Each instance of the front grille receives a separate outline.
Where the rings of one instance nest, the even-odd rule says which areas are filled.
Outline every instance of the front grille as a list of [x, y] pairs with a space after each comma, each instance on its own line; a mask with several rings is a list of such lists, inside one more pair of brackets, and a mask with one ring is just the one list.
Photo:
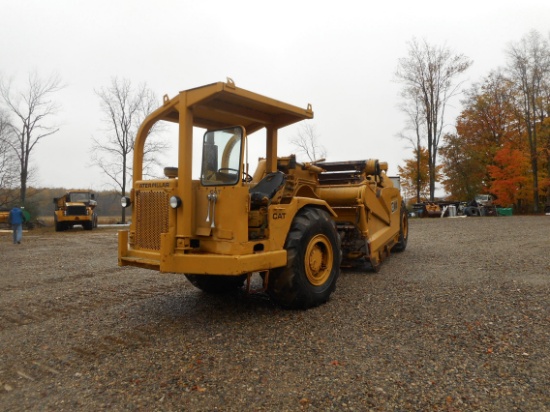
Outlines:
[[162, 191], [142, 191], [135, 194], [135, 203], [136, 233], [135, 232], [136, 247], [144, 249], [156, 250], [160, 250], [160, 234], [168, 232], [168, 218], [169, 198], [168, 194]]
[[67, 209], [67, 216], [80, 216], [85, 215], [87, 214], [85, 206], [68, 206]]

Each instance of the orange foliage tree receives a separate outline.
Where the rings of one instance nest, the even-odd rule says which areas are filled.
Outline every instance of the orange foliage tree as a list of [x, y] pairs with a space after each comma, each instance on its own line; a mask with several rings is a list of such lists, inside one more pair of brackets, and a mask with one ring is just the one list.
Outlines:
[[529, 177], [530, 161], [528, 154], [518, 149], [512, 148], [511, 144], [505, 144], [504, 147], [497, 152], [494, 158], [494, 165], [488, 166], [488, 170], [493, 180], [490, 188], [497, 198], [497, 202], [503, 206], [508, 206], [512, 205], [521, 211], [525, 203], [531, 198], [533, 190]]
[[462, 103], [466, 106], [457, 119], [456, 128], [456, 134], [447, 134], [444, 138], [445, 144], [441, 151], [444, 177], [443, 184], [450, 197], [456, 200], [466, 200], [471, 199], [477, 194], [491, 191], [493, 178], [489, 171], [489, 167], [495, 165], [495, 155], [508, 143], [513, 144], [517, 147], [521, 147], [522, 135], [521, 124], [517, 118], [513, 103], [511, 83], [499, 72], [493, 72], [480, 84], [474, 85], [466, 94], [466, 98]]
[[525, 129], [525, 139], [528, 144], [529, 152], [533, 200], [533, 210], [537, 213], [539, 206], [539, 191], [540, 187], [539, 180], [541, 176], [539, 172], [541, 163], [548, 163], [546, 171], [549, 170], [548, 154], [544, 149], [546, 145], [544, 141], [548, 135], [540, 134], [541, 127], [550, 116], [549, 96], [550, 92], [550, 41], [542, 36], [538, 31], [532, 31], [517, 42], [510, 44], [507, 50], [508, 58], [508, 73], [514, 85], [516, 99], [515, 104], [518, 115]]

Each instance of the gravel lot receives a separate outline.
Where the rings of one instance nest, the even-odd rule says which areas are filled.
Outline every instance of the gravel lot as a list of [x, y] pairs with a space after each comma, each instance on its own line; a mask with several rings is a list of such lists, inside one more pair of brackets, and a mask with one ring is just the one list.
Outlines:
[[263, 295], [208, 296], [194, 288], [180, 275], [162, 275], [142, 269], [116, 267], [116, 229], [100, 228], [91, 232], [76, 229], [56, 234], [52, 228], [25, 232], [22, 245], [12, 245], [10, 233], [0, 233], [0, 410], [5, 411], [337, 411], [550, 411], [550, 217], [513, 217], [411, 220], [408, 250], [391, 256], [377, 273], [343, 272], [330, 302], [309, 311], [284, 311], [275, 306]]

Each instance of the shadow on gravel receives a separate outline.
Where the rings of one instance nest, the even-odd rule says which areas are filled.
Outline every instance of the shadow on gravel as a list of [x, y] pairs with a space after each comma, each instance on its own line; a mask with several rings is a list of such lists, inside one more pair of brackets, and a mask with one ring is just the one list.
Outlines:
[[184, 288], [176, 292], [162, 295], [141, 302], [134, 310], [134, 315], [143, 318], [139, 321], [153, 324], [166, 322], [193, 323], [215, 322], [222, 323], [239, 323], [248, 317], [253, 322], [273, 321], [273, 319], [282, 318], [291, 319], [298, 316], [315, 318], [323, 313], [330, 313], [332, 306], [336, 305], [339, 299], [348, 300], [349, 296], [343, 297], [341, 292], [348, 293], [349, 289], [354, 289], [352, 299], [360, 299], [363, 293], [355, 285], [359, 283], [364, 286], [372, 281], [377, 273], [366, 267], [347, 268], [341, 272], [336, 289], [328, 302], [317, 307], [306, 310], [291, 310], [282, 308], [273, 302], [266, 292], [255, 292], [247, 293], [243, 288], [231, 293], [221, 294], [214, 294], [206, 293], [186, 283]]
[[142, 322], [158, 323], [180, 321], [185, 323], [189, 320], [201, 323], [210, 322], [214, 319], [218, 322], [240, 322], [245, 317], [271, 316], [284, 310], [273, 303], [265, 293], [248, 294], [243, 291], [239, 291], [229, 294], [209, 294], [196, 289], [187, 289], [179, 293], [166, 295], [142, 302], [136, 309], [143, 317]]

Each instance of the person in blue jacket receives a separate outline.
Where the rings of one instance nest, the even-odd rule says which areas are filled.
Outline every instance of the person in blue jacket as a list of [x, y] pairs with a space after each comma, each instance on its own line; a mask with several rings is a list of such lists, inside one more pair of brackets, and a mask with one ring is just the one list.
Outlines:
[[20, 244], [22, 239], [22, 228], [25, 218], [22, 209], [18, 207], [11, 208], [9, 215], [9, 223], [11, 224], [13, 233], [13, 244]]

